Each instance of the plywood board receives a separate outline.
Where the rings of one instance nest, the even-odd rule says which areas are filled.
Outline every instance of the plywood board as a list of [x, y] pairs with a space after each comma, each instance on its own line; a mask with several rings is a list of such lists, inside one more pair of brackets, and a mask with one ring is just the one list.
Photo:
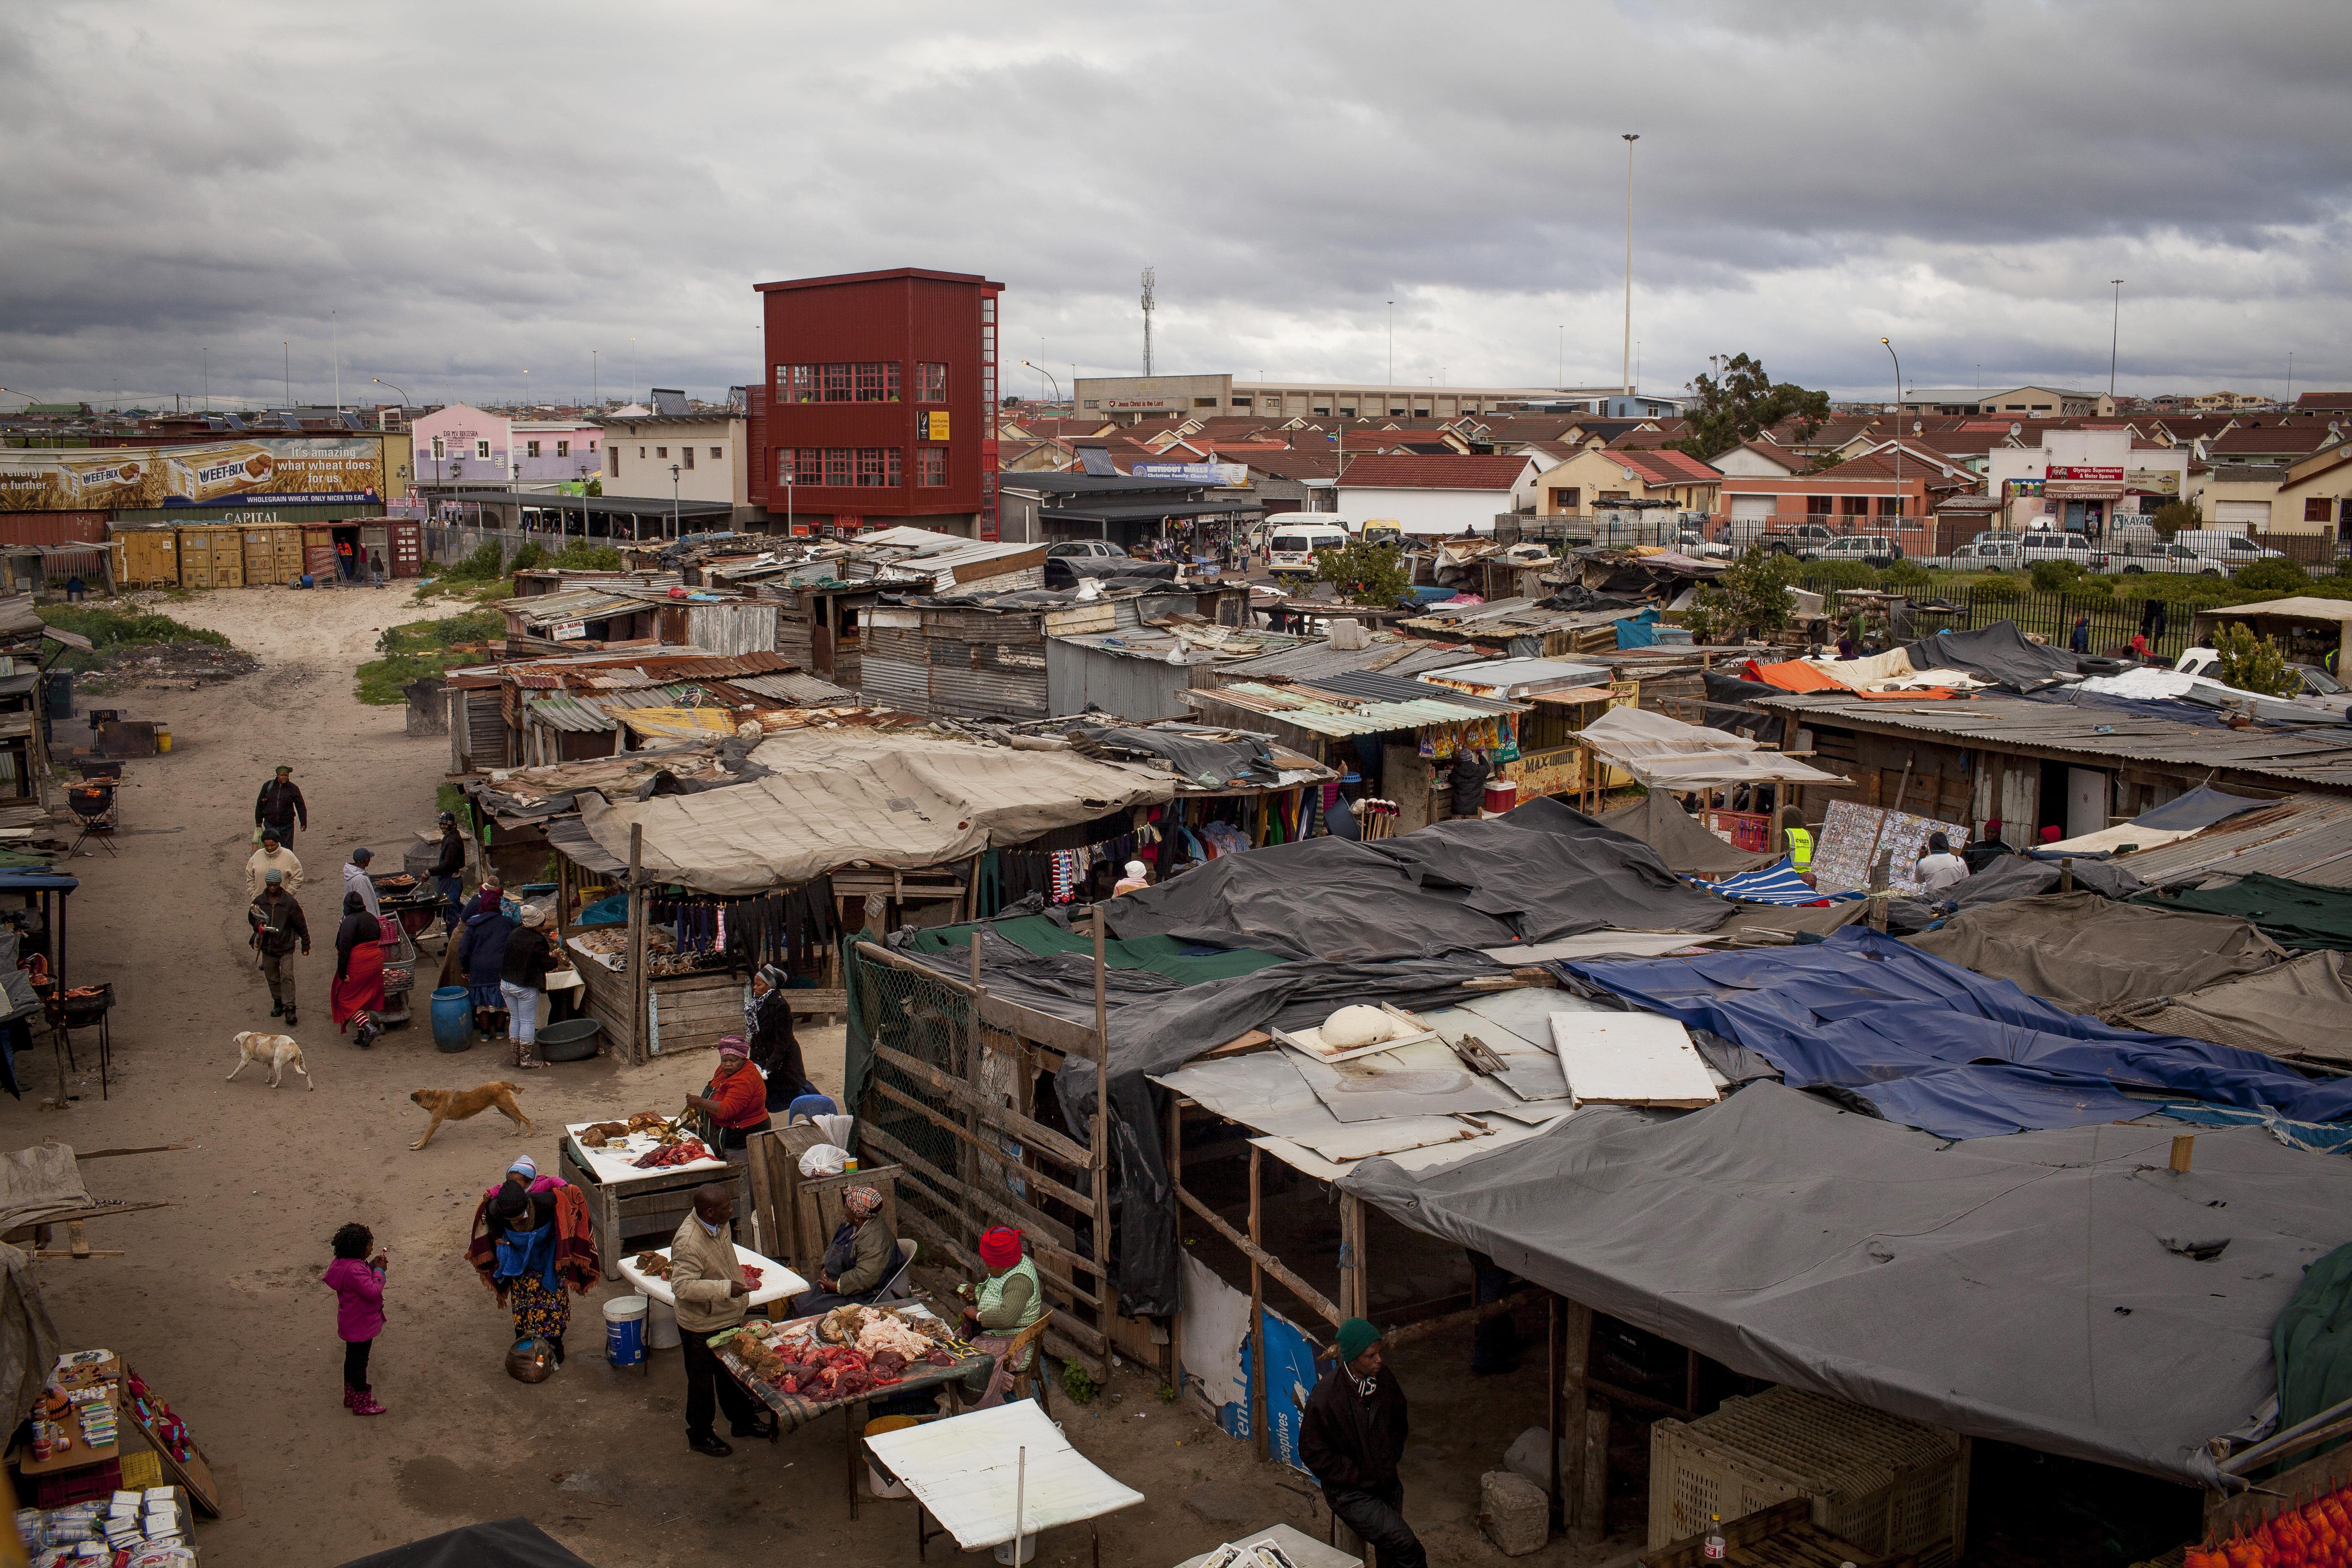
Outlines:
[[[1108, 1475], [1079, 1454], [1034, 1401], [1023, 1400], [865, 1438], [876, 1458], [910, 1489], [966, 1552], [1069, 1523], [1093, 1519], [1145, 1501], [1144, 1496]], [[1013, 1518], [1017, 1493], [1021, 1515], [1017, 1527]]]
[[1551, 1018], [1551, 1029], [1574, 1102], [1696, 1108], [1716, 1103], [1719, 1092], [1684, 1026], [1677, 1021], [1649, 1013], [1559, 1013]]

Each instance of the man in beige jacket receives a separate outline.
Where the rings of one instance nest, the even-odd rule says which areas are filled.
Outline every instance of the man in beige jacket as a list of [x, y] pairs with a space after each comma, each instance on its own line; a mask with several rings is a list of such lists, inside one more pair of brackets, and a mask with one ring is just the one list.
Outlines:
[[264, 889], [268, 870], [278, 869], [283, 873], [282, 881], [288, 894], [297, 893], [303, 878], [301, 863], [289, 847], [283, 847], [274, 834], [265, 829], [260, 844], [249, 858], [246, 868], [249, 900], [258, 898]]
[[725, 1408], [734, 1437], [770, 1437], [775, 1431], [775, 1416], [760, 1406], [718, 1360], [709, 1337], [740, 1324], [745, 1317], [748, 1290], [734, 1252], [731, 1232], [734, 1205], [731, 1192], [722, 1184], [705, 1184], [694, 1194], [693, 1209], [672, 1238], [670, 1275], [688, 1386], [686, 1417], [689, 1447], [715, 1458], [731, 1455], [733, 1447], [714, 1433], [716, 1407]]

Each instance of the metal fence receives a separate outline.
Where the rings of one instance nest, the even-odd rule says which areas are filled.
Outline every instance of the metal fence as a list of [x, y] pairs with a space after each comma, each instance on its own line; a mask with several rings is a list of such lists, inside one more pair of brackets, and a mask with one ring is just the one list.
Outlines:
[[[2014, 598], [1986, 593], [1979, 586], [1961, 595], [1962, 613], [1954, 622], [1955, 629], [1975, 629], [2010, 619], [2021, 630], [2062, 648], [2069, 646], [2077, 617], [2088, 617], [2090, 648], [2094, 654], [2111, 655], [2127, 650], [2131, 637], [2147, 627], [2151, 654], [2168, 663], [2189, 646], [2189, 625], [2199, 605], [2097, 598], [2023, 590]], [[2156, 605], [2157, 622], [2147, 620], [2148, 605]]]
[[503, 557], [509, 559], [525, 542], [537, 542], [551, 548], [549, 535], [521, 531], [496, 530], [428, 523], [423, 529], [423, 546], [425, 558], [446, 564], [455, 564], [469, 557], [484, 542], [499, 543]]

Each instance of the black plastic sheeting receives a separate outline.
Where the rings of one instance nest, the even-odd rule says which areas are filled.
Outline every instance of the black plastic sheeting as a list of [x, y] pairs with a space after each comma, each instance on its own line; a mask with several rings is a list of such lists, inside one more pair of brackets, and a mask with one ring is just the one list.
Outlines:
[[1605, 928], [1692, 932], [1712, 931], [1732, 914], [1729, 902], [1681, 882], [1651, 847], [1549, 797], [1539, 797], [1498, 818], [1445, 821], [1394, 839], [1363, 843], [1325, 837], [1228, 858], [1104, 905], [1118, 937], [1157, 935], [1339, 961], [1426, 956], [1452, 950], [1545, 941]]
[[468, 1526], [344, 1563], [341, 1568], [593, 1568], [590, 1563], [553, 1540], [525, 1518], [516, 1517]]
[[2077, 672], [2076, 656], [2063, 649], [2028, 641], [2012, 620], [1969, 631], [1939, 633], [1906, 646], [1903, 649], [1915, 669], [1956, 668], [1974, 674], [1982, 679], [2020, 691], [2032, 691]]
[[1746, 710], [1747, 704], [1759, 698], [1786, 694], [1764, 682], [1751, 681], [1709, 669], [1703, 672], [1706, 708], [1705, 726], [1760, 740], [1777, 737], [1786, 721], [1780, 714]]
[[[1713, 1108], [1680, 1117], [1592, 1106], [1538, 1137], [1435, 1171], [1412, 1174], [1384, 1158], [1361, 1161], [1339, 1184], [1418, 1230], [1487, 1254], [1502, 1268], [1755, 1376], [1801, 1387], [1979, 1437], [2210, 1486], [2221, 1481], [2200, 1452], [2207, 1438], [2243, 1428], [2275, 1390], [2270, 1329], [2314, 1263], [2343, 1241], [2352, 1200], [2352, 1164], [2282, 1147], [2260, 1126], [2199, 1131], [2192, 1170], [2165, 1171], [2174, 1124], [2080, 1127], [1948, 1145], [1933, 1136], [1842, 1111], [1820, 1097], [1758, 1082]], [[2199, 1262], [2173, 1244], [2225, 1239], [2227, 1252]]]
[[1231, 740], [1234, 731], [1194, 732], [1175, 729], [1122, 724], [1091, 724], [1079, 722], [1064, 731], [1082, 754], [1103, 757], [1152, 756], [1168, 763], [1182, 776], [1196, 783], [1220, 785], [1234, 781], [1271, 784], [1279, 775], [1267, 738], [1253, 735]]
[[2210, 785], [2201, 785], [2129, 820], [2131, 826], [2151, 829], [2181, 832], [2200, 829], [2243, 814], [2277, 804], [2275, 800], [2252, 798], [2221, 791]]

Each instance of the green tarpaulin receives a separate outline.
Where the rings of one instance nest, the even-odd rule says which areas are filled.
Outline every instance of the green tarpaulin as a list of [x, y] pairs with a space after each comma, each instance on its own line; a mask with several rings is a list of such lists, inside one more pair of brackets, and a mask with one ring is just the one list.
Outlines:
[[[2305, 1270], [2302, 1282], [2278, 1319], [2273, 1331], [2273, 1354], [2278, 1371], [2280, 1407], [2278, 1430], [2285, 1430], [2352, 1397], [2352, 1245], [2337, 1248]], [[2296, 1462], [2314, 1457], [2306, 1452]]]
[[2284, 946], [2302, 950], [2330, 949], [2352, 952], [2352, 889], [2329, 887], [2254, 873], [2230, 884], [2168, 896], [2154, 893], [2142, 894], [2130, 901], [2179, 911], [2229, 915], [2247, 920]]
[[[1286, 961], [1276, 954], [1248, 949], [1213, 950], [1162, 935], [1105, 941], [1105, 965], [1111, 970], [1147, 970], [1187, 985], [1235, 978]], [[1092, 935], [1069, 930], [1043, 916], [1025, 916], [989, 922], [990, 930], [1036, 956], [1092, 952]], [[909, 937], [908, 946], [919, 952], [968, 952], [975, 925], [963, 925], [922, 931]]]

